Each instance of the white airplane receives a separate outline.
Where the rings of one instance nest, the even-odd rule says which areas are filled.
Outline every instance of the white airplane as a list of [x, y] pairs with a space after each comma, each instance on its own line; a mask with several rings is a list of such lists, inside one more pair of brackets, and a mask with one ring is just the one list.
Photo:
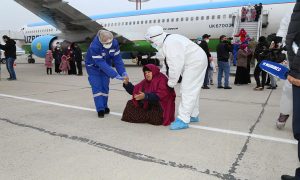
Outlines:
[[[210, 45], [217, 43], [220, 35], [232, 36], [239, 28], [235, 28], [240, 22], [240, 13], [242, 7], [261, 3], [263, 4], [263, 11], [260, 22], [256, 23], [257, 31], [254, 36], [271, 34], [276, 32], [279, 27], [280, 21], [285, 14], [293, 8], [295, 4], [295, 0], [236, 0], [217, 2], [201, 3], [203, 4], [181, 6], [166, 8], [151, 9], [98, 15], [88, 17], [65, 2], [61, 0], [14, 0], [18, 3], [46, 21], [27, 25], [22, 28], [26, 43], [31, 44], [31, 48], [34, 54], [43, 58], [47, 50], [53, 48], [60, 41], [67, 40], [71, 42], [90, 42], [99, 29], [106, 29], [113, 32], [115, 36], [120, 42], [122, 51], [129, 52], [145, 53], [153, 51], [148, 43], [144, 39], [144, 35], [148, 27], [155, 25], [163, 26], [166, 32], [181, 34], [191, 39], [195, 39], [200, 36], [206, 33], [211, 35]], [[260, 31], [259, 27], [264, 27]]]

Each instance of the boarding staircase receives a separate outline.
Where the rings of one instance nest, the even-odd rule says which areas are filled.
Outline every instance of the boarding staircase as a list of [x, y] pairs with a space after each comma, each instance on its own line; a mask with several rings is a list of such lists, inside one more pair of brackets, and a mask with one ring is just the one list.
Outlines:
[[262, 15], [260, 15], [258, 22], [241, 22], [241, 19], [239, 13], [236, 13], [235, 16], [234, 26], [234, 30], [232, 35], [234, 38], [234, 35], [238, 34], [243, 27], [252, 40], [253, 37], [257, 42], [261, 35], [262, 27]]

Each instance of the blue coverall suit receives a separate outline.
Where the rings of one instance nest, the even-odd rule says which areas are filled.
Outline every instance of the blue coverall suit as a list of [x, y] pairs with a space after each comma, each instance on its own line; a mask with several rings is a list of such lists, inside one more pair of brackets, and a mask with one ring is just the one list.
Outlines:
[[[113, 39], [112, 46], [108, 49], [104, 48], [100, 42], [97, 36], [96, 36], [90, 45], [88, 49], [85, 61], [86, 68], [89, 82], [92, 88], [93, 95], [96, 108], [97, 112], [106, 110], [104, 108], [108, 108], [107, 101], [108, 101], [109, 87], [110, 78], [114, 78], [119, 75], [123, 77], [126, 73], [122, 59], [120, 54], [119, 45], [116, 39]], [[115, 65], [117, 72], [112, 68], [112, 62]]]

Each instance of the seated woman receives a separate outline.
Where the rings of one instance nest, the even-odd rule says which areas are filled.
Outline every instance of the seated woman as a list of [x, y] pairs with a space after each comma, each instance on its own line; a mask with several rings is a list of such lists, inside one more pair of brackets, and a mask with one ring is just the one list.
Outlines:
[[132, 100], [128, 101], [123, 113], [122, 120], [123, 121], [134, 123], [148, 123], [154, 125], [162, 125], [166, 126], [170, 124], [176, 118], [174, 117], [175, 111], [175, 99], [176, 95], [174, 89], [169, 88], [167, 84], [168, 79], [165, 75], [161, 73], [158, 67], [152, 64], [148, 64], [143, 67], [143, 70], [145, 79], [135, 86], [126, 79], [125, 78], [123, 86], [130, 95], [132, 95]]

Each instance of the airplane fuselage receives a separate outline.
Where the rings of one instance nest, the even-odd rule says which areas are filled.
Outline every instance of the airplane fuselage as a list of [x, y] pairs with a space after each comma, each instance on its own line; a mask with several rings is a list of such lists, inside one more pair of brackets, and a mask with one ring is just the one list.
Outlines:
[[[234, 1], [218, 3], [210, 3], [186, 6], [169, 8], [163, 8], [148, 10], [132, 11], [121, 13], [116, 13], [92, 16], [90, 17], [105, 28], [115, 32], [134, 42], [144, 40], [144, 35], [148, 27], [155, 25], [159, 25], [163, 27], [166, 32], [170, 33], [181, 34], [191, 39], [195, 39], [205, 34], [210, 34], [212, 39], [218, 39], [220, 35], [232, 36], [234, 27], [234, 17], [241, 12], [241, 7], [249, 4], [260, 3], [256, 0], [249, 0], [249, 3], [242, 1]], [[263, 6], [263, 12], [266, 19], [267, 17], [268, 26], [262, 29], [261, 35], [267, 36], [272, 33], [276, 33], [279, 27], [280, 21], [285, 14], [293, 8], [295, 1], [291, 0], [271, 0], [265, 2]], [[28, 25], [23, 28], [26, 43], [29, 44], [36, 38], [45, 35], [54, 35], [59, 38], [63, 38], [69, 41], [78, 42], [83, 41], [88, 38], [83, 34], [81, 35], [61, 32], [54, 27], [46, 23], [37, 23]]]

